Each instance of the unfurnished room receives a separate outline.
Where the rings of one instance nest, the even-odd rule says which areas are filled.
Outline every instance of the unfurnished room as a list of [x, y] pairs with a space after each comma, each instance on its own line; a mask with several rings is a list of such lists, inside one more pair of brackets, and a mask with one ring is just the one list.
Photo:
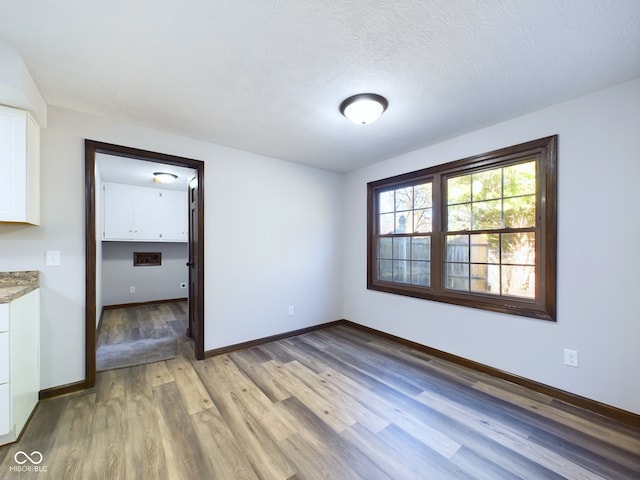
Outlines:
[[4, 479], [347, 480], [547, 479], [626, 480], [640, 478], [640, 314], [635, 297], [640, 291], [640, 199], [640, 1], [632, 0], [192, 1], [3, 0], [0, 4], [0, 478]]

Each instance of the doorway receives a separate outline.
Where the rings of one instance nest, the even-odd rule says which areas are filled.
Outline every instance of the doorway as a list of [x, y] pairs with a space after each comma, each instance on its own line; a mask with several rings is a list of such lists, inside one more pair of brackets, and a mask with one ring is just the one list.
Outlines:
[[96, 338], [97, 304], [96, 211], [96, 154], [103, 154], [170, 165], [192, 169], [195, 173], [189, 184], [189, 288], [188, 292], [189, 312], [189, 334], [194, 341], [195, 355], [196, 359], [204, 359], [204, 188], [204, 162], [197, 160], [122, 146], [89, 140], [85, 140], [85, 195], [86, 215], [85, 219], [86, 239], [86, 324], [85, 341], [86, 349], [85, 388], [94, 387], [96, 378]]

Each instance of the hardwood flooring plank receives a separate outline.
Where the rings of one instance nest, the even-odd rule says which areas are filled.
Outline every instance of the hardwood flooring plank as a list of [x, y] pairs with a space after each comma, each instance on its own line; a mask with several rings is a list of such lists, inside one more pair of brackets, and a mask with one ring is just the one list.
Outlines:
[[356, 421], [338, 410], [329, 402], [320, 397], [303, 382], [293, 375], [289, 373], [283, 365], [271, 360], [262, 364], [267, 372], [274, 378], [274, 383], [281, 385], [289, 393], [291, 397], [296, 397], [306, 405], [316, 416], [318, 420], [328, 425], [336, 432], [340, 432]]
[[[627, 480], [640, 478], [640, 430], [493, 377], [430, 356], [405, 345], [350, 326], [337, 325], [196, 362], [192, 340], [178, 337], [178, 354], [173, 360], [99, 373], [95, 388], [41, 402], [20, 442], [0, 448], [0, 478], [27, 480], [112, 478], [296, 480], [311, 479], [403, 479], [572, 480], [588, 479]], [[138, 334], [153, 335], [174, 329], [186, 319], [186, 301], [111, 311], [103, 320], [103, 333], [115, 339]], [[10, 472], [16, 451], [41, 451], [47, 472]]]
[[353, 425], [356, 421], [371, 431], [375, 433], [383, 429], [388, 426], [390, 422], [388, 420], [377, 415], [358, 401], [356, 399], [332, 384], [324, 377], [317, 374], [307, 367], [296, 360], [285, 364], [285, 368], [302, 381], [318, 395], [328, 402], [333, 405], [333, 409], [337, 411], [344, 411], [347, 415], [344, 420], [348, 420]]
[[112, 399], [124, 396], [124, 390], [125, 390], [122, 371], [114, 370], [110, 370], [103, 372], [99, 372], [96, 377], [96, 402], [103, 402]]
[[209, 394], [190, 363], [181, 354], [177, 354], [174, 358], [164, 362], [171, 373], [177, 385], [183, 401], [186, 407], [188, 414], [191, 415], [206, 409], [211, 408], [213, 404]]
[[283, 389], [278, 387], [273, 383], [272, 378], [264, 368], [261, 363], [270, 360], [269, 356], [265, 354], [257, 348], [252, 348], [230, 353], [229, 356], [243, 373], [247, 377], [258, 387], [271, 402], [280, 402], [291, 395]]
[[[414, 457], [408, 458], [405, 441], [410, 437], [405, 433], [390, 424], [387, 428], [394, 429], [393, 433], [386, 435], [376, 435], [358, 423], [339, 434], [348, 442], [359, 446], [375, 464], [389, 476], [395, 479], [420, 480], [427, 478], [422, 461]], [[440, 479], [442, 477], [432, 477]]]
[[302, 478], [317, 478], [393, 480], [359, 449], [357, 445], [347, 442], [334, 430], [324, 422], [319, 422], [316, 414], [305, 404], [295, 397], [291, 397], [277, 404], [284, 414], [293, 417], [300, 427], [297, 436], [280, 443], [282, 447], [300, 468], [298, 475]]
[[274, 360], [280, 363], [287, 363], [296, 359], [289, 354], [284, 346], [281, 342], [270, 342], [270, 343], [262, 345], [256, 348], [261, 351], [265, 354], [272, 360]]
[[397, 447], [395, 453], [401, 462], [412, 464], [417, 469], [423, 473], [423, 478], [446, 479], [471, 479], [475, 478], [466, 473], [455, 464], [426, 445], [402, 429], [391, 425], [380, 433], [379, 437], [384, 442]]
[[640, 458], [637, 454], [634, 459], [629, 455], [622, 454], [621, 450], [613, 450], [610, 445], [604, 444], [605, 449], [599, 449], [597, 441], [592, 440], [582, 445], [576, 444], [573, 438], [560, 437], [541, 430], [528, 437], [532, 443], [551, 450], [560, 455], [568, 461], [579, 465], [609, 480], [625, 480], [635, 478], [640, 478]]
[[244, 453], [244, 448], [237, 441], [219, 412], [214, 407], [197, 413], [193, 417], [193, 423], [198, 442], [205, 446], [205, 456], [209, 463], [210, 479], [213, 480], [217, 479], [222, 480], [232, 479], [236, 480], [258, 480], [258, 476]]
[[196, 435], [186, 408], [181, 402], [181, 396], [175, 383], [167, 383], [153, 388], [153, 398], [158, 405], [159, 413], [158, 420], [162, 442], [167, 462], [167, 468], [168, 478], [174, 480], [201, 478], [206, 478], [210, 476], [204, 456], [203, 446], [192, 441]]
[[130, 447], [126, 449], [125, 461], [127, 478], [168, 478], [168, 470], [158, 418], [160, 413], [153, 395], [145, 365], [128, 369], [133, 374], [126, 377], [125, 382], [126, 387], [125, 414], [125, 433], [126, 443]]
[[[519, 480], [523, 477], [514, 473], [463, 445], [450, 460], [454, 464], [462, 471], [471, 477], [480, 480]], [[550, 480], [554, 477], [559, 478], [552, 472], [545, 472], [545, 480]]]
[[262, 423], [266, 425], [275, 441], [285, 438], [295, 433], [294, 429], [280, 418], [274, 408], [273, 402], [246, 376], [235, 362], [228, 355], [222, 355], [213, 359], [209, 359], [203, 362], [198, 362], [195, 367], [198, 374], [213, 401], [222, 413], [222, 407], [228, 407], [231, 393], [235, 395], [254, 412], [258, 414]]
[[570, 462], [552, 450], [532, 443], [518, 431], [509, 426], [489, 417], [480, 411], [470, 412], [451, 401], [431, 392], [422, 392], [417, 398], [426, 405], [447, 415], [463, 421], [472, 428], [488, 438], [514, 451], [523, 453], [537, 463], [560, 475], [577, 480], [605, 480], [604, 478], [575, 463]]
[[168, 383], [174, 382], [175, 378], [168, 368], [166, 362], [158, 362], [150, 363], [145, 365], [145, 369], [147, 378], [147, 382], [150, 387], [153, 387]]
[[491, 385], [481, 382], [477, 382], [473, 388], [510, 403], [530, 411], [535, 412], [536, 416], [540, 416], [555, 421], [593, 437], [625, 449], [631, 453], [636, 453], [640, 452], [640, 438], [616, 430], [609, 427], [604, 427], [597, 425], [581, 416], [562, 411], [547, 404], [542, 404], [533, 400], [525, 399], [519, 395], [515, 395], [509, 392]]
[[48, 474], [55, 478], [62, 478], [72, 480], [83, 480], [89, 477], [83, 471], [86, 461], [88, 439], [92, 436], [93, 422], [96, 407], [95, 403], [96, 393], [80, 395], [69, 395], [59, 421], [56, 433], [49, 451], [43, 453], [43, 463], [47, 465]]
[[89, 442], [85, 444], [83, 466], [83, 477], [93, 479], [126, 480], [125, 459], [126, 454], [122, 440], [126, 433], [124, 422], [124, 398], [120, 397], [100, 402], [96, 402], [92, 428], [92, 434], [89, 438]]
[[291, 434], [287, 425], [265, 407], [272, 404], [264, 397], [269, 404], [259, 401], [260, 392], [242, 373], [226, 354], [206, 360], [196, 366], [200, 377], [203, 381], [217, 409], [239, 443], [245, 447], [244, 452], [256, 472], [262, 478], [287, 478], [297, 472], [295, 468], [281, 452], [276, 443], [280, 439], [285, 438]]
[[[419, 394], [425, 387], [418, 384], [414, 379], [409, 379], [403, 373], [401, 369], [397, 368], [395, 364], [387, 359], [375, 355], [369, 350], [354, 343], [348, 343], [341, 344], [326, 345], [325, 353], [334, 355], [339, 359], [378, 381], [387, 385], [398, 391], [410, 396]], [[315, 332], [319, 335], [327, 335], [323, 332]]]
[[389, 389], [384, 393], [377, 393], [369, 389], [362, 389], [356, 382], [336, 371], [327, 371], [325, 374], [329, 381], [344, 391], [359, 399], [375, 413], [389, 422], [393, 423], [418, 440], [444, 457], [449, 458], [457, 452], [461, 445], [444, 431], [432, 427], [431, 413], [412, 399]]

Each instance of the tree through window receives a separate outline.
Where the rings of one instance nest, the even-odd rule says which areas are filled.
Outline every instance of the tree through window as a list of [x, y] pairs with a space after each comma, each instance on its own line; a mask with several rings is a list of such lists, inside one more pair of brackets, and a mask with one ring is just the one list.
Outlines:
[[555, 320], [556, 214], [556, 149], [557, 135], [462, 160], [370, 183], [368, 187], [368, 288], [376, 290], [551, 320]]

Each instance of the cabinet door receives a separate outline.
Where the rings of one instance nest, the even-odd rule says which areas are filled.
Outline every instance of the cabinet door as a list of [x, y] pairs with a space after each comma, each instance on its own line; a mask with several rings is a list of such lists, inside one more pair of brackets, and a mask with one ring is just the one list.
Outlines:
[[9, 305], [10, 304], [6, 303], [4, 304], [0, 304], [0, 332], [8, 331], [9, 329]]
[[37, 225], [39, 221], [39, 129], [36, 123], [26, 111], [0, 106], [0, 221], [28, 223]]
[[9, 382], [10, 376], [10, 361], [9, 332], [2, 332], [0, 335], [0, 384]]
[[105, 183], [103, 186], [104, 190], [103, 209], [103, 239], [112, 240], [129, 240], [134, 238], [134, 209], [135, 201], [134, 192], [131, 187], [126, 185]]
[[189, 239], [187, 237], [188, 229], [188, 216], [187, 193], [179, 191], [163, 190], [160, 197], [160, 206], [159, 211], [161, 216], [160, 220], [161, 230], [161, 238], [165, 241], [180, 241], [185, 242]]
[[133, 204], [134, 218], [134, 239], [141, 241], [145, 240], [156, 241], [160, 240], [161, 223], [159, 210], [160, 200], [160, 190], [156, 189], [141, 187], [129, 187], [133, 190], [134, 200]]
[[11, 429], [11, 413], [10, 392], [9, 383], [0, 384], [0, 436], [10, 433]]

